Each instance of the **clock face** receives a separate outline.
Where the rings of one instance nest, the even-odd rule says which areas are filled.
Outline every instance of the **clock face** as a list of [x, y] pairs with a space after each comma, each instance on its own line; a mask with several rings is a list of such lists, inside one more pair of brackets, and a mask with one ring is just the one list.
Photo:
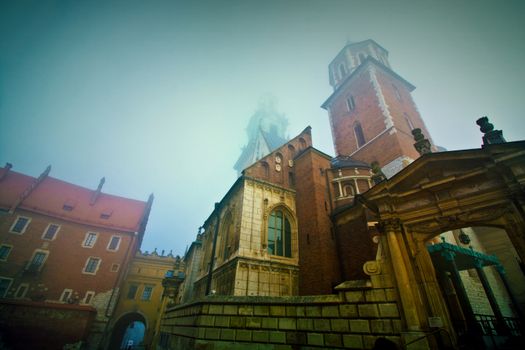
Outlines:
[[289, 167], [293, 167], [293, 160], [289, 160], [288, 163]]
[[276, 171], [281, 171], [281, 165], [280, 164], [276, 164], [275, 167]]
[[275, 158], [275, 162], [279, 164], [281, 163], [281, 157], [280, 156], [276, 156]]

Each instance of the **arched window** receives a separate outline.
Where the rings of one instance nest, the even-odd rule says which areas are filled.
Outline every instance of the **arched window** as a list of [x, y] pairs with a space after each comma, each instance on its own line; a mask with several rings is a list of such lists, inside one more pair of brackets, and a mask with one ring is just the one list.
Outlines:
[[400, 93], [398, 89], [395, 85], [392, 84], [396, 98], [399, 101], [403, 100], [402, 99]]
[[288, 218], [282, 209], [275, 209], [270, 213], [268, 224], [268, 254], [288, 257], [292, 257], [291, 248], [291, 226]]
[[355, 109], [355, 101], [352, 95], [349, 95], [346, 100], [348, 111], [351, 111]]
[[357, 142], [357, 144], [358, 148], [362, 147], [366, 142], [365, 139], [361, 125], [358, 123], [357, 122], [354, 126], [354, 131]]
[[414, 128], [414, 127], [407, 113], [404, 113], [404, 117], [407, 124], [409, 128], [409, 130], [413, 130]]
[[231, 213], [228, 213], [224, 222], [223, 241], [223, 247], [222, 256], [223, 260], [227, 260], [235, 250], [235, 242], [234, 227]]
[[346, 74], [346, 69], [344, 65], [345, 64], [340, 64], [339, 68], [341, 80]]
[[269, 176], [269, 166], [267, 162], [263, 161], [262, 160], [261, 165], [263, 170], [262, 173], [265, 178], [268, 178]]
[[344, 184], [343, 189], [343, 196], [346, 197], [354, 196], [355, 194], [354, 186], [351, 184]]
[[292, 145], [288, 145], [288, 151], [290, 160], [291, 159], [293, 159], [295, 155], [295, 147]]
[[305, 140], [302, 138], [300, 138], [299, 141], [300, 145], [300, 149], [302, 150], [306, 148], [306, 144], [307, 145]]

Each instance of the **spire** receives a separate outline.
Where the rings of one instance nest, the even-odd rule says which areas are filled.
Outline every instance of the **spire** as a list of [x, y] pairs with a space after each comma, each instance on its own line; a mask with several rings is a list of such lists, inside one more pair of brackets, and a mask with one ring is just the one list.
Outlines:
[[475, 123], [480, 126], [480, 131], [485, 134], [482, 138], [483, 142], [483, 146], [490, 144], [498, 144], [505, 143], [506, 141], [503, 136], [502, 130], [494, 130], [494, 125], [490, 123], [488, 118], [489, 117], [485, 116], [480, 118]]
[[93, 193], [90, 200], [90, 205], [93, 206], [98, 198], [101, 192], [102, 186], [104, 185], [105, 181], [105, 177], [102, 177], [97, 188]]

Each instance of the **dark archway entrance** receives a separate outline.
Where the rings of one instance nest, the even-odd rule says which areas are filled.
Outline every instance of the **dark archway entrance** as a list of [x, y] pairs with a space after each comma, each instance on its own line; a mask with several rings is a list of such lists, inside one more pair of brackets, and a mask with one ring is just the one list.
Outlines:
[[[144, 337], [147, 327], [145, 317], [138, 313], [129, 313], [122, 316], [114, 325], [108, 349], [111, 350], [115, 350], [126, 349], [126, 344], [123, 343], [125, 338], [133, 341], [133, 345], [132, 349], [141, 349], [140, 344]], [[142, 333], [140, 341], [136, 341], [140, 337], [140, 333]]]

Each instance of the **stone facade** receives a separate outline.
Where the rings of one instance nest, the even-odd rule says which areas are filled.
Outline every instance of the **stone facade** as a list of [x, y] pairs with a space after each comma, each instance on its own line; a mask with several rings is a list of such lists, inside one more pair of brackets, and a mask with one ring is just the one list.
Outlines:
[[160, 345], [164, 349], [244, 349], [248, 348], [289, 350], [296, 349], [372, 349], [377, 338], [382, 337], [399, 344], [401, 340], [401, 319], [394, 290], [390, 288], [378, 288], [365, 287], [353, 289], [341, 289], [337, 295], [274, 298], [266, 297], [224, 297], [216, 296], [169, 309], [164, 316], [161, 331], [165, 334]]

